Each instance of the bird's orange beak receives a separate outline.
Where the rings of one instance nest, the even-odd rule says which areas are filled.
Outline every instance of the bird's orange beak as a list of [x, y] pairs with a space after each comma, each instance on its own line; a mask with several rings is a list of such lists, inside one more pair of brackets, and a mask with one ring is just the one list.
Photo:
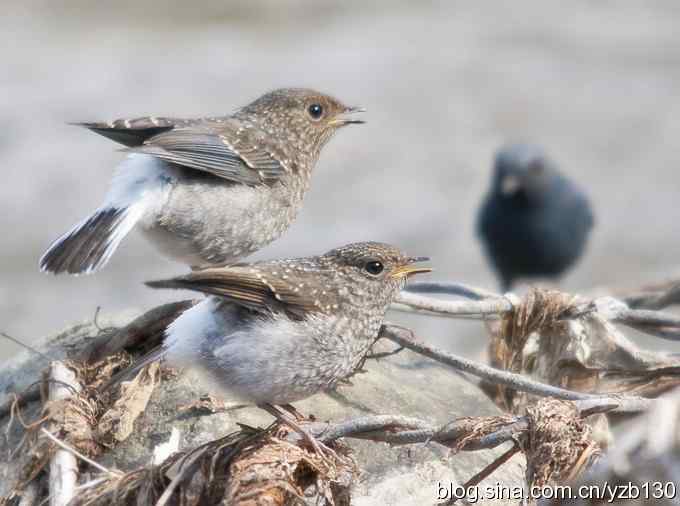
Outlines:
[[428, 267], [420, 267], [412, 265], [414, 263], [422, 262], [431, 260], [427, 257], [413, 257], [408, 259], [406, 264], [399, 266], [392, 272], [391, 276], [395, 278], [406, 277], [416, 274], [423, 273], [427, 273], [432, 271], [432, 269]]

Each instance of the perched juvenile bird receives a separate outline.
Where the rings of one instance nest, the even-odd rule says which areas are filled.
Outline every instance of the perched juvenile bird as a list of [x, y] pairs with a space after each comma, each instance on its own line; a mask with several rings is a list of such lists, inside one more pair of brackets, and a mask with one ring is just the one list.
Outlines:
[[101, 123], [84, 123], [83, 126], [126, 146], [127, 156], [118, 168], [103, 204], [95, 212], [53, 243], [40, 261], [42, 271], [74, 274], [95, 272], [106, 264], [124, 237], [137, 225], [164, 255], [196, 268], [230, 263], [250, 254], [278, 238], [290, 225], [300, 208], [322, 148], [337, 130], [344, 125], [363, 122], [350, 116], [363, 110], [345, 106], [336, 99], [309, 89], [281, 89], [266, 94], [229, 116], [196, 119], [142, 118]]
[[577, 261], [583, 252], [594, 221], [588, 198], [577, 185], [560, 174], [552, 161], [539, 146], [528, 144], [513, 144], [504, 147], [497, 153], [491, 187], [478, 215], [478, 231], [487, 253], [499, 276], [503, 290], [509, 290], [516, 279], [524, 277], [558, 277]]
[[351, 374], [360, 363], [377, 337], [387, 309], [410, 275], [431, 271], [411, 264], [429, 259], [422, 257], [408, 257], [394, 247], [382, 243], [369, 242], [346, 245], [315, 257], [267, 261], [201, 270], [169, 280], [148, 282], [149, 286], [157, 288], [177, 288], [194, 290], [211, 295], [178, 317], [167, 329], [162, 351], [149, 359], [164, 357], [169, 365], [180, 367], [197, 367], [219, 386], [233, 393], [238, 399], [261, 406], [284, 405], [332, 388], [342, 379]]

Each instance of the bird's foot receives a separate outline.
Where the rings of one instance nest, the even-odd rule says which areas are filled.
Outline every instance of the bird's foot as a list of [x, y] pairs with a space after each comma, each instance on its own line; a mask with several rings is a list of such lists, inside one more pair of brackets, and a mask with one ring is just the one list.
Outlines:
[[[331, 466], [332, 464], [327, 456], [328, 453], [333, 454], [335, 453], [323, 444], [316, 440], [316, 438], [306, 430], [287, 412], [282, 411], [272, 404], [260, 404], [257, 406], [269, 413], [281, 422], [287, 425], [302, 436], [303, 440], [307, 442], [312, 448], [321, 458], [326, 465]], [[287, 410], [291, 405], [285, 405]], [[305, 420], [303, 416], [299, 421]], [[298, 415], [300, 414], [293, 408]]]

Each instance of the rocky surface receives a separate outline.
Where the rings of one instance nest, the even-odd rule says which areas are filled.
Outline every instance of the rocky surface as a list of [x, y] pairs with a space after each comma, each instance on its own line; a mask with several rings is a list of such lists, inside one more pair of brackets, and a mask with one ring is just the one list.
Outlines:
[[[476, 387], [468, 383], [460, 376], [410, 352], [405, 351], [396, 355], [366, 363], [366, 372], [352, 377], [353, 386], [341, 386], [336, 393], [318, 395], [297, 404], [297, 409], [307, 415], [312, 414], [320, 421], [338, 421], [355, 416], [369, 414], [400, 414], [418, 417], [439, 425], [456, 417], [497, 414], [498, 410]], [[386, 444], [355, 440], [348, 440], [362, 471], [362, 475], [355, 485], [354, 497], [356, 505], [431, 504], [436, 498], [437, 482], [461, 484], [491, 461], [503, 448], [494, 451], [464, 452], [450, 456], [445, 448], [436, 444], [392, 447]], [[127, 440], [116, 445], [110, 452], [100, 455], [97, 460], [108, 467], [126, 470], [150, 464], [154, 447], [169, 440], [173, 429], [179, 431], [181, 448], [192, 447], [236, 430], [236, 422], [257, 426], [268, 426], [272, 417], [257, 408], [248, 407], [217, 414], [201, 416], [187, 416], [182, 409], [209, 391], [195, 374], [187, 371], [163, 380], [155, 389], [145, 410], [135, 422], [135, 429]], [[2, 366], [0, 374], [0, 402], [5, 402], [10, 392], [20, 391], [38, 379], [47, 364], [44, 359], [28, 352], [22, 352]], [[8, 457], [24, 433], [15, 419], [7, 433], [8, 417], [0, 420], [0, 456], [0, 496], [7, 493], [14, 482], [15, 472], [22, 460], [21, 454]], [[64, 357], [66, 351], [79, 349], [100, 331], [91, 323], [83, 323], [69, 328], [44, 342], [40, 350], [51, 359]], [[523, 483], [523, 459], [516, 457], [487, 480], [489, 484], [501, 483], [517, 486]], [[130, 313], [112, 318], [99, 318], [99, 327], [121, 326], [129, 321]], [[22, 410], [26, 419], [30, 420], [38, 414], [39, 406], [34, 402]], [[489, 501], [482, 504], [507, 504], [502, 501]]]

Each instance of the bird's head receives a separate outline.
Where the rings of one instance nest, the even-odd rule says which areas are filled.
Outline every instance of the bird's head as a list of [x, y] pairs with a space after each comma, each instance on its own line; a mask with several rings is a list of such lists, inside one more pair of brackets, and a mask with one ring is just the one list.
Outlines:
[[364, 123], [364, 121], [355, 117], [356, 113], [364, 112], [363, 108], [346, 106], [337, 99], [314, 90], [299, 88], [283, 88], [267, 93], [238, 111], [238, 116], [255, 124], [266, 133], [290, 144], [295, 148], [305, 153], [317, 154], [337, 130], [347, 125]]
[[495, 160], [493, 180], [493, 189], [494, 193], [505, 199], [537, 203], [545, 196], [558, 175], [557, 169], [552, 161], [546, 154], [541, 147], [531, 144], [518, 143], [505, 146], [497, 152]]
[[429, 261], [428, 257], [413, 257], [407, 255], [395, 247], [387, 244], [376, 242], [364, 242], [351, 244], [334, 249], [326, 253], [322, 258], [333, 266], [333, 270], [338, 273], [338, 277], [344, 281], [341, 285], [344, 289], [340, 296], [347, 299], [357, 305], [387, 308], [403, 287], [409, 277], [416, 274], [431, 272], [431, 268], [415, 265], [420, 262]]

